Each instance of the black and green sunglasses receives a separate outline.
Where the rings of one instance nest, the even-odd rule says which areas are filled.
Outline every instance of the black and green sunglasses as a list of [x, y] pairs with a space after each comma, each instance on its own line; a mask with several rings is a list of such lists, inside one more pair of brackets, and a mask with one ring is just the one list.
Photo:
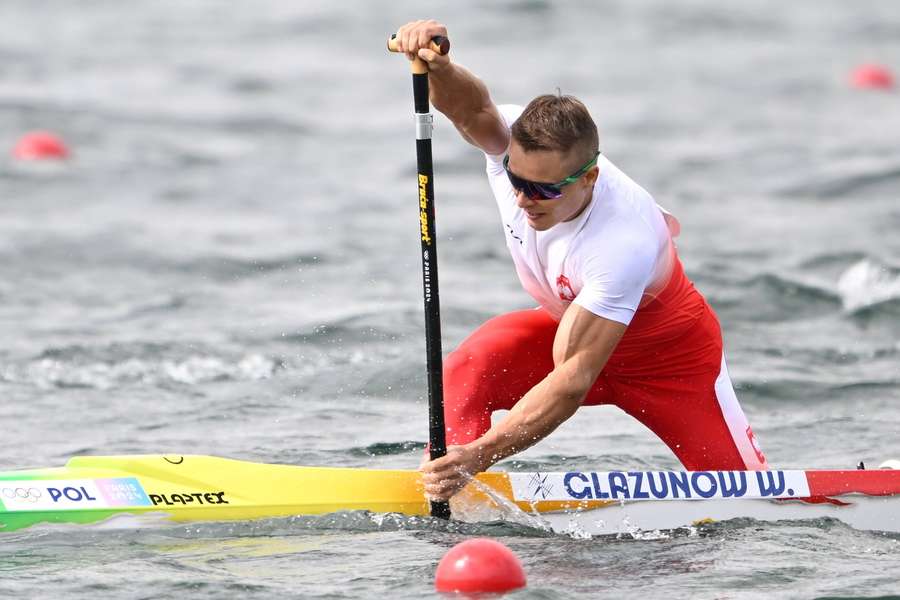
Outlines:
[[509, 159], [509, 155], [505, 156], [503, 162], [504, 168], [512, 186], [515, 190], [523, 192], [529, 199], [543, 199], [547, 200], [560, 198], [562, 194], [562, 188], [575, 182], [597, 163], [600, 152], [597, 152], [592, 159], [583, 166], [576, 172], [562, 180], [556, 183], [547, 183], [530, 181], [515, 174], [508, 167]]

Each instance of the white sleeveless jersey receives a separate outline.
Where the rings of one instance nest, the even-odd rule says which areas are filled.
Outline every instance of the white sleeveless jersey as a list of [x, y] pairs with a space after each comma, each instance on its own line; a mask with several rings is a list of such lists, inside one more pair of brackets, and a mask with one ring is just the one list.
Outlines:
[[[657, 205], [649, 194], [602, 155], [598, 158], [599, 176], [594, 188], [591, 202], [575, 219], [558, 224], [545, 231], [536, 231], [528, 223], [525, 212], [517, 206], [515, 194], [503, 167], [503, 155], [487, 155], [487, 175], [503, 221], [507, 242], [520, 280], [526, 291], [558, 320], [572, 301], [593, 314], [628, 325], [642, 302], [661, 290], [668, 281], [674, 258], [673, 237], [678, 235], [679, 225], [676, 219]], [[525, 109], [516, 105], [500, 105], [499, 110], [508, 128]]]

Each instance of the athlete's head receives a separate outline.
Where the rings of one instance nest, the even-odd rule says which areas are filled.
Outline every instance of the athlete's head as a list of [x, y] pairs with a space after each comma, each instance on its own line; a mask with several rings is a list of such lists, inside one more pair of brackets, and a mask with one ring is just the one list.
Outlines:
[[531, 101], [511, 128], [511, 142], [506, 164], [510, 179], [516, 189], [518, 205], [526, 212], [529, 222], [534, 229], [545, 230], [563, 221], [568, 221], [580, 214], [589, 201], [599, 171], [595, 164], [599, 145], [597, 128], [585, 106], [571, 95], [541, 95]]

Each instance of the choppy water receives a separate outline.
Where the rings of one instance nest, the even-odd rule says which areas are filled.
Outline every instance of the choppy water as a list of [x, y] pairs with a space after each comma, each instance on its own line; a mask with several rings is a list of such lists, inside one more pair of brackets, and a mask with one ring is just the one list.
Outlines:
[[[386, 35], [407, 19], [432, 15], [449, 23], [455, 58], [485, 78], [498, 102], [521, 102], [558, 87], [583, 98], [599, 121], [604, 152], [679, 216], [685, 228], [679, 243], [686, 268], [723, 319], [732, 376], [769, 460], [780, 467], [846, 467], [900, 457], [900, 108], [897, 93], [851, 90], [846, 77], [855, 64], [876, 60], [900, 70], [900, 7], [891, 2], [580, 2], [459, 2], [428, 11], [421, 3], [140, 2], [28, 0], [0, 3], [0, 138], [7, 147], [27, 129], [55, 129], [71, 142], [74, 158], [62, 166], [0, 160], [0, 385], [4, 407], [0, 469], [56, 465], [76, 453], [203, 453], [294, 464], [414, 467], [425, 439], [424, 370], [410, 94], [406, 62], [382, 51]], [[36, 529], [0, 539], [0, 593], [8, 597], [128, 598], [429, 597], [435, 563], [449, 546], [472, 535], [497, 536], [521, 555], [531, 582], [516, 598], [683, 597], [867, 597], [899, 594], [900, 537], [852, 530], [836, 522], [722, 523], [701, 530], [638, 535], [636, 539], [578, 539], [511, 524], [458, 525], [352, 514], [254, 523], [129, 529]], [[442, 302], [446, 349], [495, 313], [530, 305], [516, 281], [477, 154], [439, 117], [435, 145]], [[674, 467], [672, 455], [641, 427], [610, 408], [583, 412], [521, 458], [520, 466], [551, 468], [568, 462], [595, 468]]]

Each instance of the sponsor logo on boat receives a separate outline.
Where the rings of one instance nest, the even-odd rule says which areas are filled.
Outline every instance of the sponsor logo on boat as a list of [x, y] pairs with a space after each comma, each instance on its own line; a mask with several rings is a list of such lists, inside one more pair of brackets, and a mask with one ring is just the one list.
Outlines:
[[0, 497], [4, 498], [7, 502], [14, 501], [35, 503], [42, 497], [43, 493], [41, 489], [34, 487], [3, 487], [0, 491]]
[[553, 491], [553, 485], [548, 482], [549, 476], [548, 474], [534, 473], [529, 480], [529, 485], [533, 498], [547, 499]]
[[22, 480], [20, 481], [3, 481], [0, 490], [7, 510], [16, 511], [53, 510], [64, 510], [76, 508], [106, 508], [106, 503], [93, 480]]
[[0, 482], [0, 496], [6, 509], [10, 511], [19, 511], [89, 509], [140, 506], [151, 506], [150, 501], [136, 478], [110, 478], [105, 479], [61, 480], [9, 480]]
[[705, 471], [683, 472], [657, 471], [614, 471], [608, 472], [528, 473], [509, 473], [515, 500], [528, 501], [644, 500], [692, 500], [738, 498], [789, 498], [810, 496], [805, 471]]
[[155, 506], [163, 505], [171, 506], [178, 505], [213, 505], [230, 504], [225, 498], [225, 491], [218, 492], [177, 493], [169, 494], [149, 494], [149, 498]]
[[121, 507], [150, 506], [153, 505], [137, 478], [110, 478], [108, 479], [100, 479], [95, 481], [100, 492], [110, 507]]

